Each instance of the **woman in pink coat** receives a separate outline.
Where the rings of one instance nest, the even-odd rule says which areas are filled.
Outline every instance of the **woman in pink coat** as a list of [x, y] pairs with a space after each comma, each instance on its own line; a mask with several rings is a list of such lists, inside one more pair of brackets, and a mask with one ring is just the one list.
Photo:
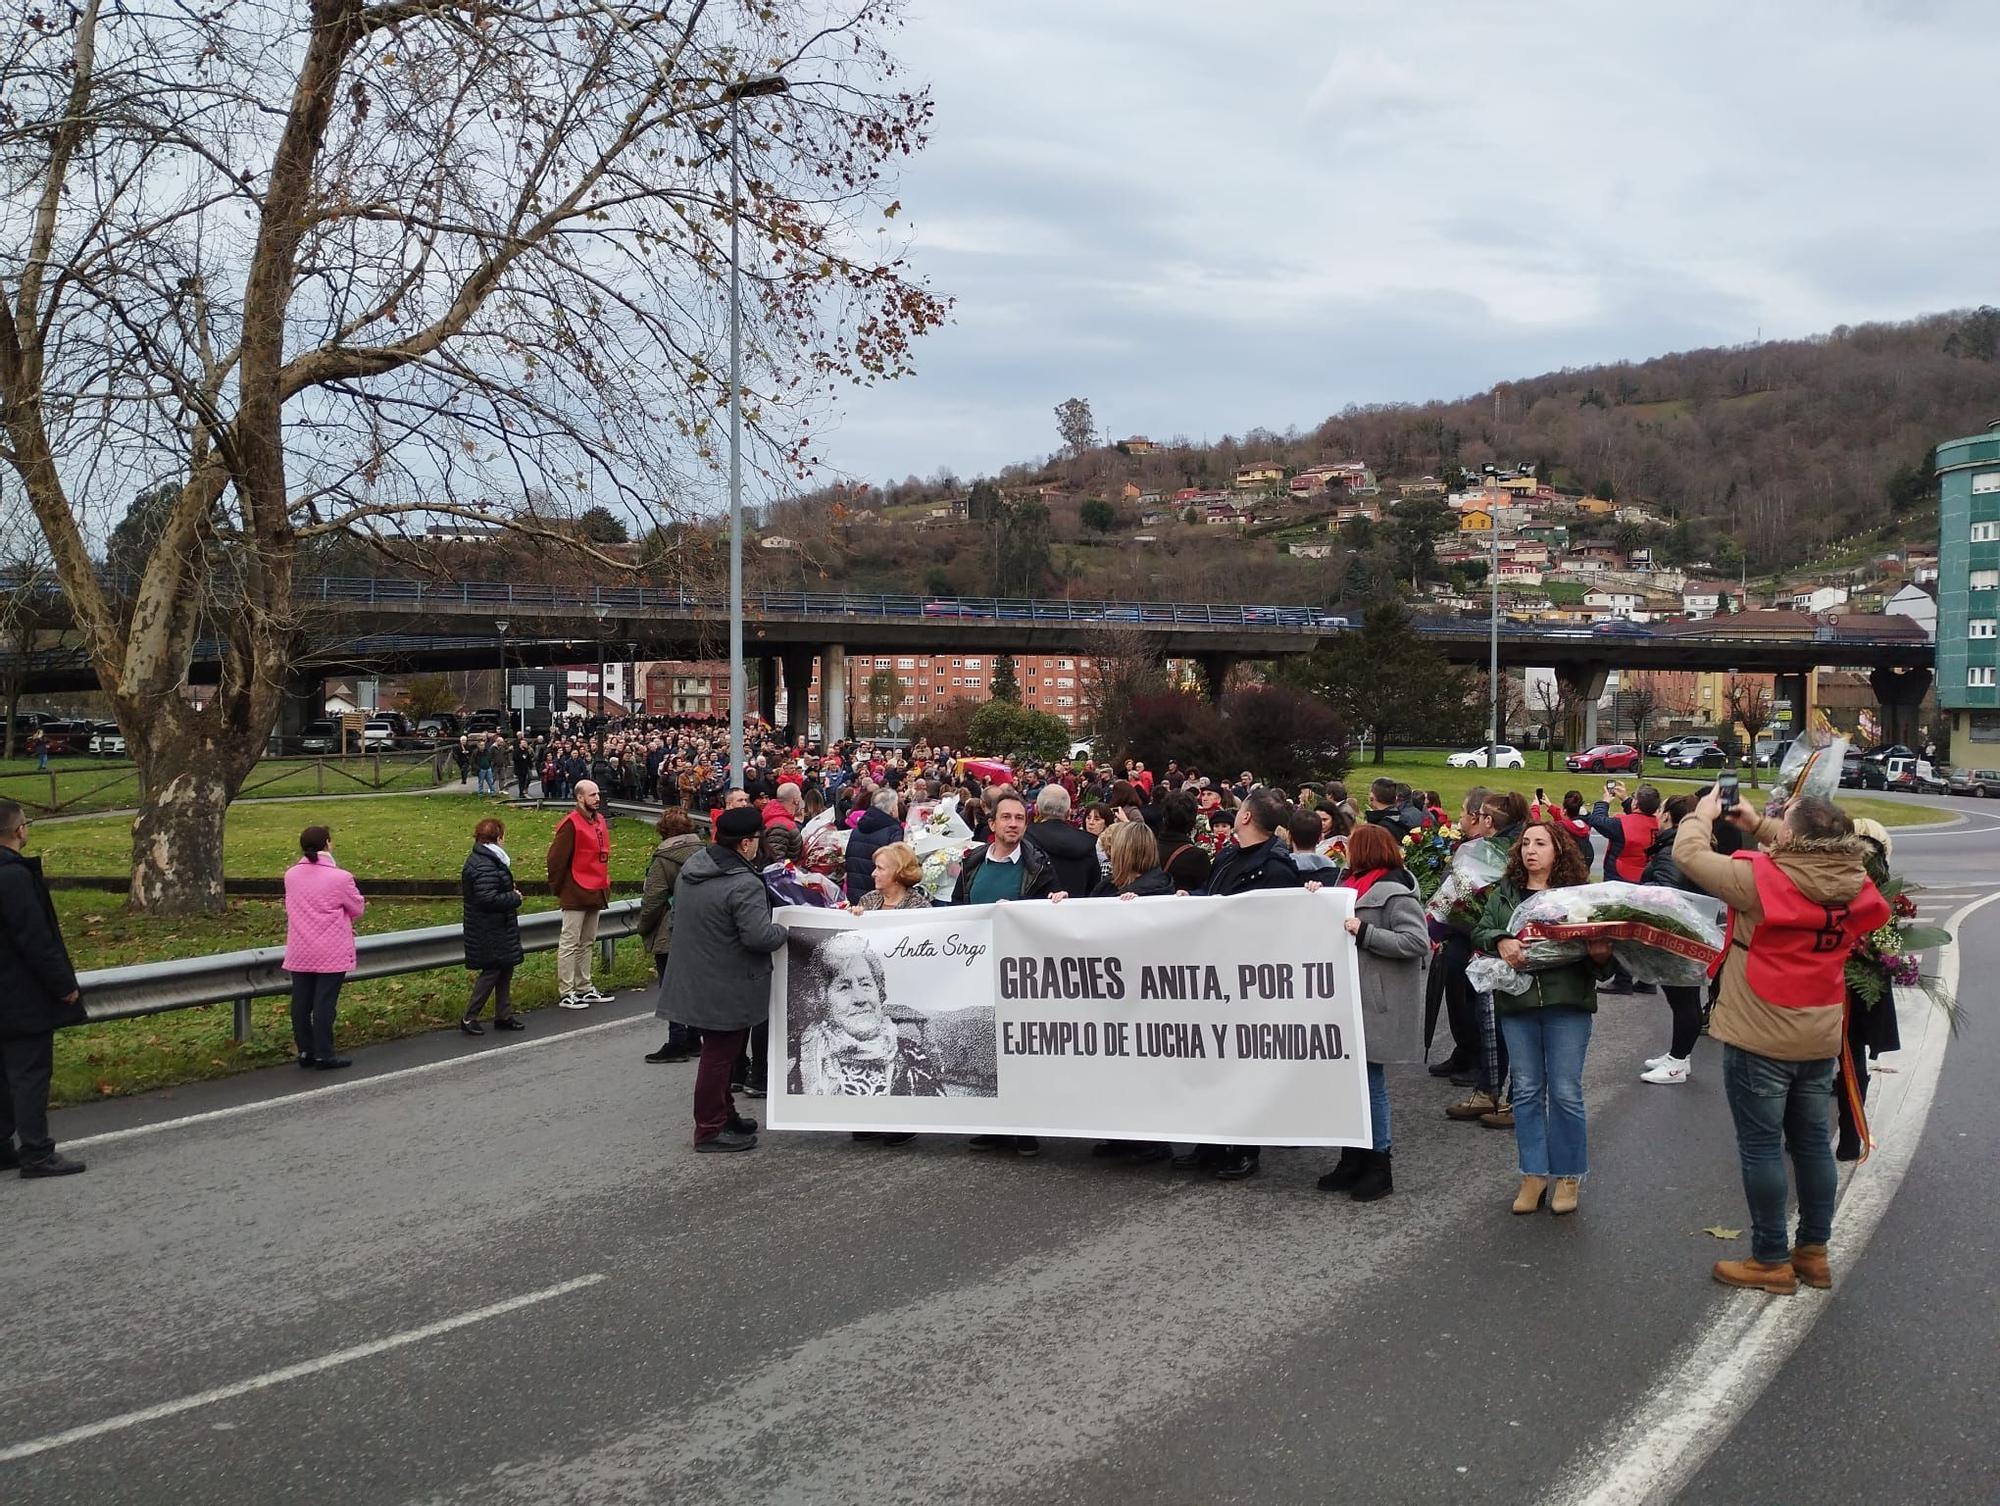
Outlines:
[[284, 885], [288, 926], [283, 966], [291, 975], [293, 1028], [299, 1067], [328, 1071], [351, 1067], [352, 1060], [335, 1055], [333, 1031], [337, 995], [346, 974], [356, 965], [353, 923], [365, 911], [365, 902], [350, 873], [338, 867], [329, 851], [330, 833], [325, 826], [310, 826], [300, 834], [301, 860], [286, 872]]

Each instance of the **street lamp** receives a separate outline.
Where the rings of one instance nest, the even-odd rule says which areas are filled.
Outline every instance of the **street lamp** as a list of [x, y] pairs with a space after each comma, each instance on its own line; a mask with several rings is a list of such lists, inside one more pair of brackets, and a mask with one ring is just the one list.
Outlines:
[[[599, 604], [592, 608], [597, 623], [596, 644], [598, 650], [596, 685], [598, 701], [596, 717], [604, 718], [604, 705], [607, 701], [605, 667], [606, 655], [604, 633], [604, 627], [608, 613], [608, 606]], [[597, 736], [599, 752], [602, 752], [605, 728], [600, 726]]]
[[1489, 650], [1490, 729], [1486, 763], [1489, 770], [1496, 768], [1498, 738], [1501, 734], [1501, 697], [1499, 677], [1499, 606], [1498, 583], [1499, 541], [1497, 525], [1490, 528], [1489, 577], [1490, 615]]
[[730, 697], [729, 762], [731, 788], [744, 788], [745, 772], [743, 720], [747, 690], [743, 640], [744, 626], [741, 443], [741, 362], [739, 105], [742, 99], [783, 94], [789, 86], [783, 77], [775, 74], [748, 78], [726, 87], [721, 95], [729, 110], [730, 193], [729, 214], [730, 275], [729, 292], [730, 362], [730, 545], [729, 614]]
[[499, 665], [502, 689], [501, 696], [501, 708], [510, 728], [512, 728], [512, 710], [505, 651], [506, 635], [510, 625], [510, 619], [495, 619], [495, 625], [499, 635]]

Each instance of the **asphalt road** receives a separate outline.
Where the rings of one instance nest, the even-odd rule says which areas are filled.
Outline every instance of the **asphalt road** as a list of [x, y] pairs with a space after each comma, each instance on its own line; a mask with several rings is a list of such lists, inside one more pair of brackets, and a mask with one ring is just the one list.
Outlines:
[[[1995, 905], [1968, 923], [1960, 990], [1976, 1022], [1949, 1048], [1921, 1140], [1885, 1146], [1853, 1188], [1899, 1189], [1859, 1259], [1837, 1250], [1833, 1300], [1730, 1294], [1707, 1281], [1709, 1262], [1748, 1247], [1702, 1231], [1747, 1225], [1712, 1043], [1683, 1089], [1639, 1084], [1639, 1060], [1665, 1047], [1666, 1009], [1657, 998], [1605, 1000], [1587, 1070], [1594, 1171], [1577, 1218], [1511, 1218], [1512, 1138], [1441, 1117], [1452, 1091], [1412, 1068], [1392, 1072], [1398, 1193], [1367, 1208], [1315, 1191], [1327, 1152], [1267, 1151], [1263, 1176], [1236, 1186], [1091, 1162], [1084, 1143], [1052, 1142], [1040, 1161], [991, 1161], [942, 1136], [890, 1150], [823, 1135], [770, 1135], [752, 1156], [694, 1157], [687, 1144], [692, 1067], [643, 1064], [656, 1033], [641, 998], [586, 1015], [536, 1014], [522, 1038], [435, 1036], [363, 1052], [361, 1074], [334, 1087], [290, 1068], [62, 1113], [57, 1130], [92, 1161], [85, 1178], [0, 1185], [0, 1502], [875, 1503], [1612, 1501], [1991, 1503], [1999, 1480], [2000, 1300], [1991, 1093], [2000, 1065], [1988, 979], [2000, 961]], [[1637, 1492], [1602, 1493], [1613, 1460], [1646, 1462], [1689, 1414], [1659, 1393], [1704, 1339], [1770, 1312], [1792, 1325], [1790, 1355], [1702, 1396], [1698, 1448]], [[1898, 864], [1933, 886], [1926, 913], [1945, 914], [1996, 886], [2000, 815], [1972, 801], [1966, 826], [1899, 837]]]

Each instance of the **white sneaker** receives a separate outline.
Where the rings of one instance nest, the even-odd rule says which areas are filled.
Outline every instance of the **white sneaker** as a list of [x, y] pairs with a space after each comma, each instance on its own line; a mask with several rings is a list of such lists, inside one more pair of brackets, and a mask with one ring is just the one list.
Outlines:
[[1645, 1059], [1643, 1066], [1646, 1070], [1653, 1070], [1675, 1059], [1669, 1053]]
[[566, 993], [559, 998], [557, 1002], [559, 1008], [573, 1010], [587, 1009], [590, 1003], [590, 999], [575, 993]]
[[606, 1003], [615, 1002], [613, 996], [601, 992], [594, 984], [586, 985], [586, 990], [577, 996], [586, 1003]]
[[1640, 1081], [1655, 1084], [1683, 1084], [1691, 1079], [1691, 1063], [1689, 1059], [1667, 1057], [1650, 1070], [1642, 1074]]

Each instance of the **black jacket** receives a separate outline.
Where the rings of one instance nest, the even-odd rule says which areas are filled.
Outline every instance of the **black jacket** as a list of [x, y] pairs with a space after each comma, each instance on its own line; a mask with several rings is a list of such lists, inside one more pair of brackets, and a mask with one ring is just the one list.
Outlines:
[[511, 869], [483, 846], [474, 846], [461, 869], [465, 966], [474, 970], [518, 966], [523, 959], [516, 913], [523, 902]]
[[1648, 850], [1647, 861], [1640, 880], [1642, 884], [1665, 886], [1697, 893], [1705, 892], [1696, 885], [1686, 880], [1673, 856], [1674, 832], [1670, 827], [1660, 831]]
[[[1031, 841], [1024, 839], [1021, 844], [1023, 873], [1020, 899], [1042, 899], [1057, 890], [1053, 866], [1047, 854]], [[974, 878], [978, 869], [987, 859], [988, 846], [982, 845], [967, 850], [950, 902], [955, 905], [969, 904]]]
[[866, 810], [850, 833], [845, 852], [846, 885], [849, 902], [854, 903], [875, 888], [873, 864], [876, 853], [883, 847], [906, 840], [904, 827], [895, 817], [871, 807]]
[[1176, 888], [1192, 894], [1201, 891], [1206, 884], [1213, 867], [1213, 858], [1188, 833], [1177, 832], [1170, 836], [1163, 836], [1159, 843], [1164, 870], [1174, 882]]
[[1090, 891], [1090, 897], [1115, 897], [1127, 892], [1139, 897], [1147, 897], [1172, 895], [1176, 888], [1174, 880], [1162, 869], [1156, 867], [1138, 876], [1126, 889], [1120, 889], [1109, 877], [1103, 878], [1094, 890]]
[[1061, 821], [1045, 820], [1036, 822], [1028, 828], [1027, 838], [1048, 856], [1055, 873], [1055, 888], [1073, 895], [1084, 896], [1093, 893], [1102, 876], [1097, 854], [1097, 844], [1088, 834]]
[[78, 988], [77, 977], [62, 938], [54, 906], [42, 874], [41, 860], [0, 846], [0, 1039], [20, 1039], [43, 1035], [62, 1027], [81, 1023], [87, 1018], [81, 1000], [63, 1004], [63, 997]]
[[1412, 830], [1421, 824], [1421, 818], [1412, 822], [1410, 807], [1396, 808], [1370, 809], [1365, 814], [1364, 819], [1369, 824], [1381, 826], [1390, 832], [1400, 845]]
[[1290, 850], [1274, 836], [1252, 847], [1227, 846], [1216, 859], [1203, 893], [1210, 896], [1226, 896], [1259, 890], [1304, 888], [1305, 879], [1292, 860]]

